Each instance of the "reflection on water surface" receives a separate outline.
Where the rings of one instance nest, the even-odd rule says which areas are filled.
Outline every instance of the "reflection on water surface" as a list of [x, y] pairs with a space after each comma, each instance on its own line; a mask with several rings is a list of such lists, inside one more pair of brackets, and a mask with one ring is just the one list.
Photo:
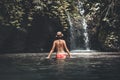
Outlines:
[[0, 80], [120, 80], [120, 75], [119, 77], [120, 72], [120, 68], [119, 70], [120, 64], [120, 57], [119, 53], [110, 53], [89, 54], [81, 54], [83, 53], [79, 54], [81, 55], [73, 54], [73, 58], [64, 60], [56, 60], [53, 58], [49, 60], [45, 59], [46, 54], [42, 53], [43, 54], [39, 53], [34, 54], [30, 53], [32, 54], [8, 54], [0, 55]]

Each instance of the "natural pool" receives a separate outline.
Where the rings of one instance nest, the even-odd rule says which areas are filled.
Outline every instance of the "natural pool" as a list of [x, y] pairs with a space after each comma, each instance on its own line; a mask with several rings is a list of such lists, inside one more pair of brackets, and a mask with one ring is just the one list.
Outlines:
[[[107, 53], [99, 52], [96, 52], [92, 53], [78, 53], [72, 54], [73, 56], [74, 57], [69, 59], [63, 60], [56, 60], [53, 58], [49, 60], [45, 59], [46, 53], [29, 53], [11, 54], [1, 54], [0, 57], [0, 80], [120, 80], [120, 54], [118, 53], [113, 53], [111, 52]], [[53, 55], [52, 57], [54, 57]]]

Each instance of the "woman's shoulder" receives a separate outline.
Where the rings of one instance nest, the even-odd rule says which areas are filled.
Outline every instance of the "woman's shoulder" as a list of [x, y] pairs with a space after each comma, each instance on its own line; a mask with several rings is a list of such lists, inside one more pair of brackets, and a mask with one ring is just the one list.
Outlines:
[[64, 42], [66, 41], [62, 39], [61, 41]]

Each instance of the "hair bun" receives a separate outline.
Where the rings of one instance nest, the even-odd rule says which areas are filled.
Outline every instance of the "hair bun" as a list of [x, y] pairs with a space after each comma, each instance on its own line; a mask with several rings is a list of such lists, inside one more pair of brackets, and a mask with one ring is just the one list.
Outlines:
[[63, 37], [64, 36], [62, 32], [58, 31], [56, 35], [56, 37]]

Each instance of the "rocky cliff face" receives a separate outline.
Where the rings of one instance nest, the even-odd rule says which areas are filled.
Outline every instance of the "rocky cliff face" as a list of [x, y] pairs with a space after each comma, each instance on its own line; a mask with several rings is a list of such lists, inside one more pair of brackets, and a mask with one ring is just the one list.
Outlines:
[[53, 19], [49, 19], [48, 17], [44, 16], [40, 17], [42, 16], [37, 16], [33, 23], [32, 22], [32, 26], [26, 29], [25, 28], [21, 29], [23, 28], [17, 28], [10, 26], [1, 26], [0, 29], [0, 52], [44, 52], [49, 51], [52, 45], [52, 41], [56, 38], [55, 37], [57, 31], [61, 31], [62, 29], [62, 28], [57, 20]]

